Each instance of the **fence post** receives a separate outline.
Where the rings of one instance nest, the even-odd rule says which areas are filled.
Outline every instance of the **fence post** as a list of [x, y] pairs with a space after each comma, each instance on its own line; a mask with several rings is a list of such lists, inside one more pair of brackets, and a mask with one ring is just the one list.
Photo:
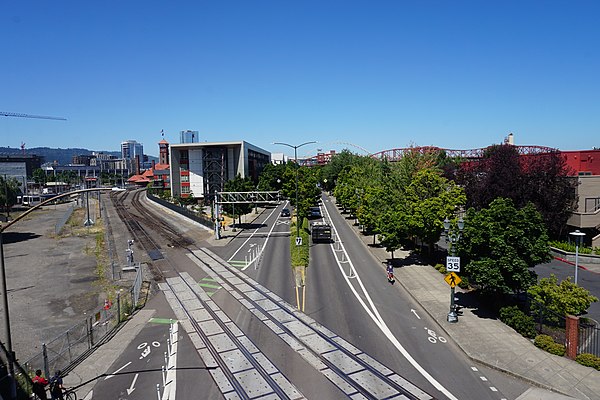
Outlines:
[[117, 295], [117, 324], [120, 324], [121, 320], [121, 307], [120, 296], [120, 292], [118, 292]]
[[565, 334], [566, 346], [566, 356], [574, 360], [577, 356], [578, 345], [579, 327], [579, 317], [570, 315], [567, 314], [565, 324], [566, 322], [566, 330]]
[[42, 343], [43, 364], [44, 373], [46, 377], [49, 377], [50, 376], [50, 372], [49, 368], [48, 361], [47, 347], [45, 343]]
[[94, 345], [94, 339], [93, 334], [94, 336], [93, 329], [93, 320], [94, 316], [93, 315], [89, 317], [89, 331], [90, 343], [90, 347], [91, 349]]

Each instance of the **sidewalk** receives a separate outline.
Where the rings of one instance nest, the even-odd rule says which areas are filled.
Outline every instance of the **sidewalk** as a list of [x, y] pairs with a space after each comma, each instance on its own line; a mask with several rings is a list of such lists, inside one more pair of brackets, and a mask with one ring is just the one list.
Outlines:
[[[570, 359], [553, 355], [534, 346], [532, 342], [498, 320], [477, 315], [478, 308], [464, 305], [458, 323], [448, 323], [446, 318], [449, 311], [450, 295], [450, 288], [443, 280], [444, 276], [430, 266], [413, 264], [395, 268], [396, 281], [422, 306], [431, 317], [437, 321], [445, 332], [446, 336], [451, 337], [467, 356], [474, 361], [525, 380], [536, 387], [522, 395], [518, 400], [553, 400], [574, 398], [582, 400], [600, 399], [600, 372], [592, 368], [583, 366]], [[372, 236], [362, 235], [351, 220], [346, 220], [375, 258], [382, 262], [382, 274], [386, 260], [391, 256], [384, 248], [368, 246], [372, 241]], [[409, 256], [409, 252], [399, 250], [395, 252], [395, 258], [405, 258]], [[457, 286], [457, 294], [462, 291]]]

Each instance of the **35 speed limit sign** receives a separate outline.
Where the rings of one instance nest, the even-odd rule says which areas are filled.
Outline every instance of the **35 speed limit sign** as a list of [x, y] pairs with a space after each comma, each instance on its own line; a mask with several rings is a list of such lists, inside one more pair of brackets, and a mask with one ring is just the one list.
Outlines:
[[448, 256], [446, 262], [446, 270], [449, 272], [460, 272], [460, 257], [456, 257]]

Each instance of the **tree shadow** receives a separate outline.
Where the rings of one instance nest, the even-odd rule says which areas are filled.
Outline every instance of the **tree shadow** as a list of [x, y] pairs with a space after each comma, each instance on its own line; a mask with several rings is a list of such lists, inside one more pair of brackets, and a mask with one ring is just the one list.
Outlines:
[[495, 301], [491, 301], [476, 290], [466, 292], [456, 292], [455, 295], [456, 303], [459, 316], [461, 312], [460, 309], [465, 308], [470, 309], [473, 314], [482, 319], [498, 319], [498, 307]]
[[235, 229], [256, 229], [267, 226], [266, 224], [258, 223], [236, 223], [235, 225]]
[[10, 244], [15, 243], [22, 242], [40, 237], [41, 235], [35, 233], [29, 232], [3, 232], [2, 234], [3, 244]]
[[414, 252], [411, 252], [410, 255], [404, 258], [387, 258], [385, 262], [382, 263], [386, 264], [391, 263], [394, 268], [400, 268], [404, 266], [411, 265], [428, 265], [428, 263], [424, 260], [422, 256]]

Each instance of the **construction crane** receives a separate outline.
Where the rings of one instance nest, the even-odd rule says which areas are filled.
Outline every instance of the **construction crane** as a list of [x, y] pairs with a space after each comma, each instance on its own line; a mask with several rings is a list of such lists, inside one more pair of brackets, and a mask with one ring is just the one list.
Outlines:
[[0, 111], [0, 116], [9, 117], [33, 118], [41, 119], [60, 120], [65, 120], [66, 122], [66, 118], [61, 117], [45, 116], [36, 115], [32, 115], [21, 113], [17, 113]]

